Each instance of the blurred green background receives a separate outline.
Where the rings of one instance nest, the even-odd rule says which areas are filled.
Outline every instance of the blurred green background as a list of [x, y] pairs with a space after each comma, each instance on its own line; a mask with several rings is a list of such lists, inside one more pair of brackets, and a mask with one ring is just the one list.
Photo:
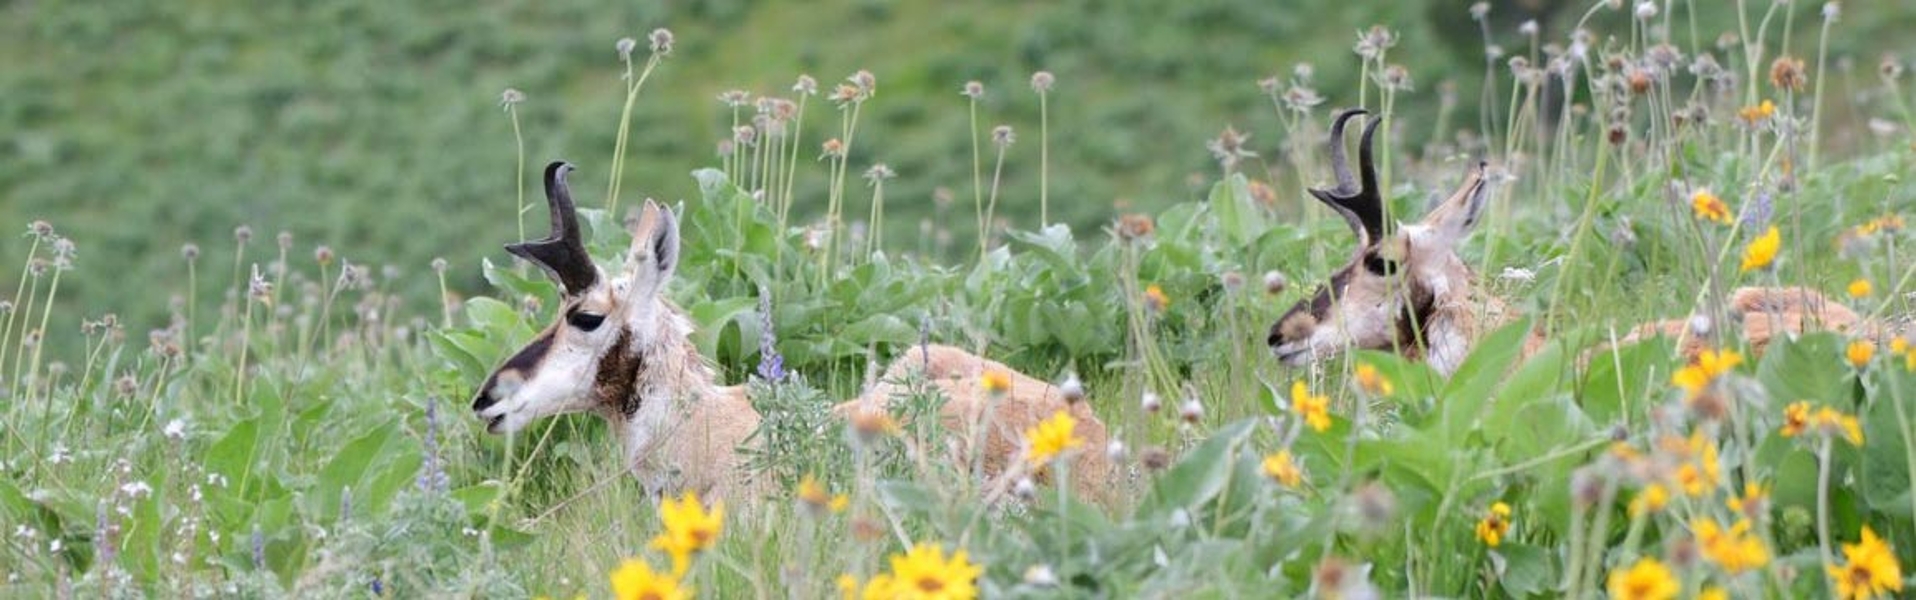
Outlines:
[[[1042, 68], [1058, 77], [1051, 101], [1052, 210], [1084, 237], [1123, 210], [1145, 210], [1190, 197], [1218, 172], [1203, 143], [1228, 125], [1252, 133], [1251, 147], [1262, 155], [1247, 171], [1265, 178], [1283, 142], [1276, 112], [1256, 81], [1311, 61], [1326, 109], [1354, 104], [1358, 79], [1351, 47], [1359, 30], [1383, 23], [1401, 37], [1388, 61], [1408, 66], [1415, 88], [1397, 99], [1402, 119], [1428, 119], [1437, 112], [1439, 89], [1453, 84], [1461, 100], [1454, 124], [1476, 124], [1485, 46], [1466, 2], [1424, 0], [943, 2], [886, 0], [625, 2], [566, 0], [531, 3], [346, 0], [327, 2], [0, 2], [0, 231], [15, 236], [33, 219], [46, 219], [79, 244], [77, 267], [61, 285], [73, 317], [116, 311], [140, 327], [160, 325], [168, 295], [185, 289], [182, 244], [203, 248], [200, 295], [209, 306], [229, 284], [236, 225], [256, 232], [245, 261], [269, 263], [278, 231], [293, 234], [292, 258], [308, 262], [321, 243], [355, 263], [398, 268], [394, 287], [428, 302], [438, 291], [428, 266], [433, 257], [448, 258], [453, 289], [483, 294], [479, 258], [506, 259], [499, 245], [514, 239], [514, 134], [498, 99], [506, 87], [521, 89], [529, 195], [537, 201], [536, 172], [545, 161], [563, 157], [581, 166], [578, 195], [587, 207], [601, 203], [622, 95], [615, 39], [639, 38], [658, 26], [674, 30], [678, 44], [638, 101], [624, 197], [673, 200], [697, 195], [690, 170], [717, 164], [713, 148], [732, 118], [715, 97], [728, 89], [786, 97], [796, 76], [810, 73], [826, 88], [861, 68], [879, 78], [850, 158], [853, 174], [884, 161], [900, 175], [887, 185], [889, 239], [910, 241], [933, 214], [933, 189], [949, 187], [958, 202], [937, 226], [952, 235], [955, 260], [970, 246], [971, 150], [962, 84], [976, 79], [986, 86], [979, 127], [1009, 124], [1019, 132], [1007, 163], [1000, 212], [1014, 228], [1037, 226], [1038, 109], [1028, 77]], [[1916, 8], [1901, 1], [1848, 6], [1830, 43], [1832, 65], [1844, 60], [1866, 88], [1880, 52], [1908, 48]], [[1540, 17], [1545, 41], [1562, 39], [1592, 3], [1508, 0], [1494, 3], [1490, 23], [1496, 43], [1517, 52], [1527, 46], [1516, 24]], [[838, 118], [821, 96], [808, 108], [797, 211], [810, 216], [824, 211], [825, 171], [815, 149]], [[1821, 4], [1796, 2], [1792, 53], [1813, 58]], [[26, 244], [0, 242], [0, 284], [11, 291]], [[1834, 131], [1859, 131], [1854, 103], [1837, 101], [1830, 108]], [[1705, 2], [1697, 9], [1724, 13], [1722, 31], [1700, 31], [1705, 40], [1735, 28], [1731, 2]], [[850, 191], [848, 215], [862, 216], [869, 191], [860, 182]], [[1280, 204], [1302, 203], [1295, 190], [1279, 187]], [[1845, 133], [1825, 134], [1841, 155]], [[1426, 126], [1405, 127], [1404, 135], [1430, 135]], [[1598, 11], [1596, 19], [1624, 19], [1622, 12]], [[527, 227], [544, 227], [536, 211]]]

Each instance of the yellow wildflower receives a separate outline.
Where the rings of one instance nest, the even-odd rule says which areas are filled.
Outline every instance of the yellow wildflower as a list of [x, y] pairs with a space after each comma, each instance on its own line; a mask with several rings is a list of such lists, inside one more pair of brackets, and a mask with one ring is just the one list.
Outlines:
[[1692, 201], [1693, 212], [1697, 218], [1728, 225], [1731, 221], [1730, 210], [1720, 198], [1707, 189], [1700, 189], [1693, 194]]
[[1686, 391], [1686, 397], [1695, 397], [1712, 382], [1743, 362], [1743, 358], [1737, 351], [1728, 349], [1720, 350], [1706, 349], [1700, 352], [1695, 362], [1679, 369], [1673, 375], [1672, 380], [1674, 384]]
[[614, 571], [609, 575], [615, 598], [619, 600], [684, 600], [692, 597], [691, 589], [680, 584], [677, 577], [654, 571], [648, 562], [638, 559], [627, 559]]
[[1767, 563], [1770, 557], [1767, 549], [1759, 538], [1751, 534], [1751, 521], [1741, 518], [1726, 530], [1712, 518], [1701, 518], [1692, 523], [1692, 529], [1704, 557], [1732, 575], [1760, 567]]
[[1298, 487], [1303, 481], [1303, 472], [1290, 451], [1286, 449], [1266, 456], [1261, 464], [1265, 475], [1275, 481], [1287, 487]]
[[1388, 396], [1394, 393], [1394, 388], [1392, 384], [1375, 366], [1365, 363], [1356, 366], [1354, 375], [1359, 386], [1366, 393], [1375, 396]]
[[1875, 348], [1873, 343], [1867, 340], [1858, 339], [1851, 342], [1846, 349], [1846, 357], [1848, 361], [1854, 368], [1861, 369], [1865, 368], [1873, 357]]
[[1677, 482], [1686, 494], [1693, 497], [1700, 497], [1715, 487], [1721, 476], [1718, 450], [1716, 444], [1704, 436], [1701, 429], [1692, 433], [1686, 444], [1686, 455], [1695, 458], [1678, 467], [1675, 476]]
[[1744, 492], [1741, 496], [1730, 496], [1725, 503], [1728, 509], [1746, 518], [1759, 519], [1763, 517], [1767, 511], [1768, 489], [1756, 482], [1750, 481], [1745, 483]]
[[1067, 411], [1061, 409], [1034, 427], [1025, 431], [1028, 447], [1026, 457], [1027, 463], [1035, 468], [1042, 467], [1065, 451], [1082, 446], [1083, 440], [1074, 435], [1075, 421]]
[[1151, 312], [1157, 313], [1163, 311], [1169, 307], [1170, 300], [1159, 285], [1153, 284], [1147, 287], [1144, 293], [1144, 299], [1145, 307]]
[[1836, 597], [1846, 599], [1863, 599], [1890, 596], [1889, 592], [1901, 592], [1903, 588], [1903, 579], [1898, 561], [1892, 548], [1878, 538], [1868, 526], [1864, 526], [1861, 532], [1862, 539], [1857, 544], [1842, 544], [1846, 564], [1840, 567], [1833, 564], [1825, 566], [1836, 587]]
[[1911, 345], [1908, 339], [1902, 336], [1897, 336], [1890, 341], [1889, 346], [1892, 355], [1899, 355], [1911, 352]]
[[874, 576], [868, 584], [863, 595], [866, 600], [967, 600], [978, 597], [975, 581], [983, 569], [970, 563], [964, 549], [956, 550], [947, 560], [943, 548], [934, 544], [922, 543], [914, 546], [903, 555], [895, 554], [890, 557], [890, 572]]
[[1487, 546], [1494, 548], [1499, 546], [1502, 540], [1508, 533], [1511, 527], [1510, 513], [1512, 509], [1505, 503], [1500, 501], [1492, 504], [1488, 509], [1485, 515], [1476, 525], [1476, 537]]
[[814, 515], [819, 515], [828, 512], [834, 513], [843, 511], [848, 505], [850, 499], [844, 494], [831, 494], [813, 475], [808, 473], [801, 480], [797, 488], [795, 495], [801, 506]]
[[1766, 268], [1772, 265], [1780, 249], [1781, 243], [1780, 232], [1777, 227], [1771, 225], [1765, 233], [1750, 242], [1745, 250], [1740, 268], [1742, 272]]
[[1639, 560], [1627, 569], [1612, 572], [1608, 578], [1607, 587], [1611, 600], [1669, 600], [1676, 597], [1680, 588], [1678, 580], [1669, 570], [1656, 559], [1646, 557]]
[[716, 503], [709, 513], [700, 502], [695, 492], [689, 491], [677, 501], [668, 499], [661, 503], [661, 519], [664, 531], [651, 541], [650, 547], [666, 552], [673, 558], [674, 576], [682, 576], [689, 567], [690, 558], [693, 554], [710, 548], [715, 544], [723, 526], [724, 513], [722, 503]]
[[1809, 403], [1805, 401], [1798, 401], [1786, 406], [1784, 414], [1784, 422], [1779, 433], [1784, 437], [1794, 437], [1803, 433], [1809, 424], [1812, 415]]
[[1294, 381], [1291, 391], [1291, 410], [1314, 430], [1320, 432], [1326, 431], [1331, 425], [1331, 420], [1328, 409], [1329, 401], [1326, 396], [1311, 394], [1303, 380]]
[[1824, 435], [1833, 436], [1841, 436], [1855, 446], [1861, 446], [1864, 440], [1859, 420], [1854, 416], [1846, 414], [1826, 406], [1818, 410], [1811, 419], [1812, 424]]
[[1859, 278], [1852, 281], [1847, 287], [1848, 294], [1853, 298], [1863, 298], [1869, 296], [1873, 291], [1873, 285], [1870, 280], [1863, 278]]
[[1727, 591], [1720, 587], [1714, 586], [1707, 586], [1696, 595], [1696, 600], [1732, 600]]
[[994, 396], [1002, 396], [1010, 391], [1012, 384], [1011, 377], [1004, 371], [993, 369], [987, 369], [980, 375], [980, 383], [984, 391]]
[[1769, 119], [1774, 115], [1776, 108], [1775, 104], [1769, 100], [1763, 100], [1760, 104], [1752, 106], [1743, 107], [1739, 112], [1739, 117], [1748, 124], [1755, 124]]
[[836, 579], [835, 583], [840, 593], [841, 600], [858, 600], [860, 584], [857, 578], [850, 574], [841, 574]]
[[1660, 483], [1653, 483], [1648, 485], [1632, 499], [1629, 508], [1632, 515], [1637, 515], [1656, 512], [1661, 510], [1667, 505], [1669, 498], [1668, 488]]

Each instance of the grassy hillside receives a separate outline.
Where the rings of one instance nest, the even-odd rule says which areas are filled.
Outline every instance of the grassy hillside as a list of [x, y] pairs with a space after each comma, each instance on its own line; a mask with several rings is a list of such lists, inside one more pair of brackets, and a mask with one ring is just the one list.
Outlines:
[[[0, 20], [0, 86], [10, 99], [0, 107], [0, 223], [46, 219], [78, 233], [87, 268], [68, 279], [70, 298], [124, 295], [115, 277], [180, 278], [180, 246], [197, 243], [209, 264], [231, 264], [233, 228], [246, 224], [268, 243], [281, 230], [293, 233], [295, 259], [325, 243], [351, 262], [397, 267], [406, 297], [429, 301], [436, 286], [420, 277], [434, 256], [453, 261], [452, 288], [469, 294], [483, 289], [475, 263], [517, 234], [516, 225], [496, 211], [512, 204], [515, 150], [510, 122], [496, 102], [508, 86], [529, 96], [519, 107], [526, 156], [535, 163], [560, 156], [580, 164], [588, 198], [601, 195], [621, 100], [613, 41], [666, 26], [682, 39], [637, 108], [625, 196], [681, 199], [695, 192], [689, 171], [718, 163], [712, 148], [729, 131], [730, 116], [714, 97], [729, 89], [786, 97], [801, 72], [830, 85], [864, 68], [881, 82], [851, 153], [855, 173], [881, 161], [897, 172], [886, 226], [895, 240], [918, 236], [926, 219], [957, 248], [969, 247], [977, 226], [937, 216], [932, 191], [943, 186], [963, 209], [974, 197], [968, 108], [958, 89], [969, 80], [985, 84], [975, 136], [1001, 123], [1017, 130], [1003, 175], [1002, 214], [1009, 223], [1036, 223], [1038, 118], [1030, 74], [1049, 69], [1059, 80], [1050, 104], [1051, 196], [1059, 219], [1087, 232], [1116, 215], [1118, 205], [1150, 210], [1195, 197], [1213, 167], [1204, 145], [1228, 125], [1249, 133], [1260, 164], [1285, 152], [1284, 129], [1256, 81], [1311, 61], [1327, 106], [1356, 104], [1358, 74], [1349, 61], [1353, 32], [1384, 22], [1402, 39], [1388, 61], [1407, 65], [1414, 81], [1399, 108], [1414, 123], [1432, 122], [1448, 83], [1463, 104], [1450, 123], [1470, 125], [1482, 71], [1467, 11], [1439, 3], [1303, 2], [1275, 9], [1257, 1], [1161, 5], [1149, 2], [976, 3], [850, 2], [539, 3], [532, 5], [347, 1], [317, 5], [8, 3]], [[1909, 11], [1874, 5], [1853, 7], [1831, 53], [1856, 65], [1845, 83], [1866, 88], [1868, 69]], [[825, 212], [823, 169], [803, 169], [797, 179], [802, 217]], [[165, 315], [160, 299], [115, 303], [112, 309], [145, 324]], [[1495, 38], [1508, 49], [1523, 47], [1512, 8], [1499, 5]], [[803, 124], [812, 133], [834, 128], [835, 115], [820, 101]], [[1561, 36], [1579, 15], [1559, 9], [1545, 28]], [[1735, 20], [1705, 15], [1701, 36], [1732, 28]], [[812, 164], [824, 136], [807, 135], [803, 164]], [[1845, 103], [1831, 118], [1860, 130]], [[244, 263], [277, 251], [257, 240]], [[1401, 135], [1422, 138], [1432, 129], [1407, 125]], [[1815, 27], [1799, 25], [1794, 39], [1810, 40]], [[0, 262], [18, 262], [18, 250], [3, 249]], [[1817, 7], [1795, 6], [1807, 20]], [[1619, 22], [1605, 10], [1597, 23]]]

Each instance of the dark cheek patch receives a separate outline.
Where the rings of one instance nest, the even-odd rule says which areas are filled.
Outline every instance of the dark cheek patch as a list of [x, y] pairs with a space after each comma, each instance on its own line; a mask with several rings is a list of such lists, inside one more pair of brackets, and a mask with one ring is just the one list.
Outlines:
[[631, 351], [632, 337], [629, 331], [621, 329], [614, 344], [600, 360], [593, 382], [592, 395], [602, 404], [615, 409], [622, 415], [629, 417], [636, 413], [643, 401], [636, 392], [638, 374], [643, 365], [643, 357]]

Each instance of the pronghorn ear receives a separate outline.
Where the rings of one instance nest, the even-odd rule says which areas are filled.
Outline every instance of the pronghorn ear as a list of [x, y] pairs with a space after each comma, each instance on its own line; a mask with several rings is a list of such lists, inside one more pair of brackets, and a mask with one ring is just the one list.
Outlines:
[[1454, 244], [1467, 237], [1480, 220], [1483, 208], [1489, 196], [1485, 162], [1479, 161], [1472, 166], [1464, 181], [1454, 194], [1424, 217], [1423, 223], [1437, 238], [1440, 243]]
[[674, 273], [680, 253], [680, 242], [679, 229], [676, 217], [671, 209], [648, 199], [643, 207], [628, 256], [626, 271], [633, 276], [636, 290], [651, 293]]

